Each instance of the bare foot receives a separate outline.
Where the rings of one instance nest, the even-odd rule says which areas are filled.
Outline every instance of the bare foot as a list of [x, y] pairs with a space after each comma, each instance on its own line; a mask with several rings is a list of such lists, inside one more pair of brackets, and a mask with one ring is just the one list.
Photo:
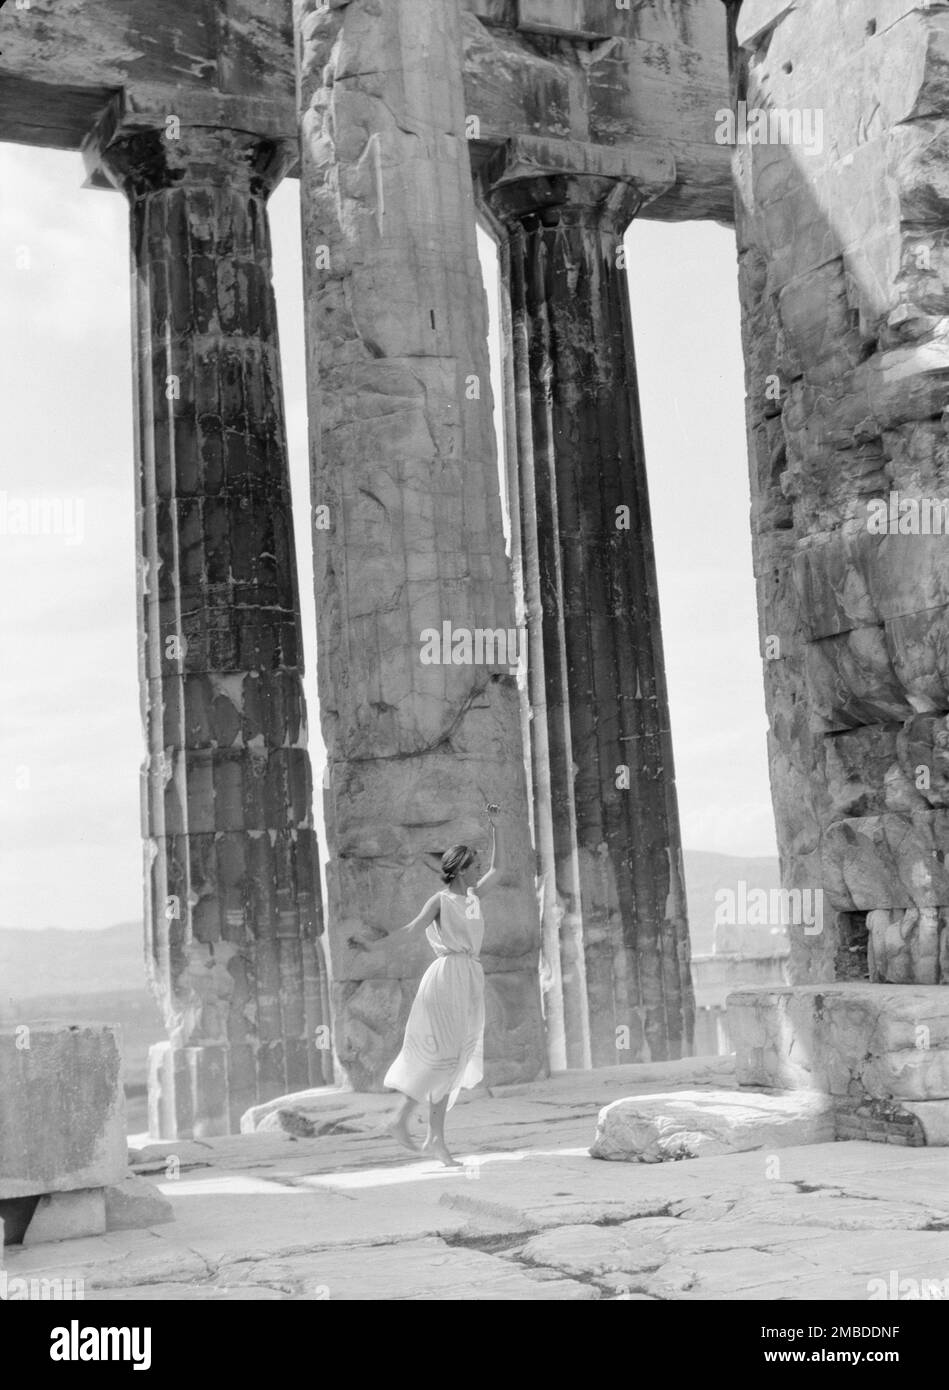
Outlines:
[[448, 1149], [444, 1141], [430, 1135], [423, 1143], [423, 1151], [440, 1159], [445, 1166], [454, 1167], [464, 1167], [462, 1163], [455, 1159]]
[[414, 1152], [419, 1152], [419, 1148], [410, 1133], [404, 1120], [395, 1119], [386, 1129], [386, 1133], [402, 1146]]

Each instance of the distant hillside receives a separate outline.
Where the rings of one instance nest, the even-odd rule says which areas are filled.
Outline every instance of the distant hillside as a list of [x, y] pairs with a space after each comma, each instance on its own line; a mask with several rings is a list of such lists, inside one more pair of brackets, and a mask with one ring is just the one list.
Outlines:
[[741, 857], [688, 849], [684, 854], [687, 901], [692, 951], [693, 956], [711, 953], [717, 891], [724, 889], [737, 890], [739, 882], [744, 882], [748, 888], [769, 890], [780, 887], [780, 871], [778, 857]]
[[12, 1000], [57, 995], [75, 995], [145, 989], [143, 928], [141, 922], [129, 922], [98, 930], [82, 931], [53, 928], [30, 930], [0, 927], [0, 1009]]

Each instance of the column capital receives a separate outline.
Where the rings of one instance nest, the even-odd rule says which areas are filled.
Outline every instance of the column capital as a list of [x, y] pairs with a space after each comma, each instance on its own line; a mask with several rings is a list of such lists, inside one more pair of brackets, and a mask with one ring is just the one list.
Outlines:
[[293, 103], [210, 92], [188, 92], [164, 86], [135, 85], [116, 93], [83, 142], [82, 153], [87, 172], [87, 187], [118, 188], [130, 195], [176, 185], [187, 179], [206, 183], [250, 186], [249, 190], [267, 197], [298, 161], [298, 133]]
[[613, 230], [623, 230], [643, 207], [675, 185], [676, 177], [675, 161], [669, 151], [647, 143], [625, 146], [608, 146], [570, 140], [553, 139], [518, 135], [507, 141], [487, 164], [481, 177], [486, 203], [504, 223], [516, 223], [535, 216], [543, 220], [546, 211], [560, 221], [568, 210], [576, 220], [610, 224]]

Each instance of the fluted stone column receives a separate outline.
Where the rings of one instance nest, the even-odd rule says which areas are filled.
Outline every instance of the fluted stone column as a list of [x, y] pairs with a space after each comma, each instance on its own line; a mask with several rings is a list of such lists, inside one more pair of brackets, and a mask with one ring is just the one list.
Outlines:
[[502, 271], [510, 301], [515, 420], [526, 597], [531, 631], [530, 698], [533, 709], [536, 818], [540, 827], [550, 818], [547, 877], [557, 882], [557, 909], [545, 919], [545, 948], [551, 981], [562, 972], [564, 1051], [571, 1066], [678, 1057], [690, 1051], [694, 1011], [670, 732], [628, 294], [622, 254], [623, 232], [643, 201], [670, 183], [672, 172], [663, 156], [598, 150], [568, 142], [517, 139], [503, 151], [485, 177], [485, 200], [502, 235]]
[[419, 977], [432, 959], [427, 941], [386, 954], [358, 949], [413, 918], [440, 885], [433, 859], [455, 841], [488, 846], [485, 802], [499, 802], [508, 858], [503, 883], [485, 903], [486, 1078], [504, 1081], [531, 1079], [545, 1066], [537, 968], [539, 935], [516, 675], [518, 648], [510, 568], [505, 556], [488, 361], [486, 303], [479, 264], [465, 115], [459, 6], [439, 0], [357, 0], [329, 7], [315, 0], [295, 3], [301, 122], [301, 160], [321, 714], [329, 764], [326, 804], [336, 1050], [354, 1086], [378, 1088], [398, 1047]]
[[229, 1132], [247, 1107], [286, 1092], [332, 1081], [318, 855], [312, 820], [300, 622], [283, 402], [266, 201], [295, 156], [294, 141], [221, 127], [216, 109], [139, 109], [130, 98], [104, 121], [86, 153], [130, 200], [135, 383], [141, 692], [148, 753], [143, 770], [147, 968], [164, 1012], [170, 1041], [152, 1048], [149, 1097], [150, 1132], [164, 1138]]

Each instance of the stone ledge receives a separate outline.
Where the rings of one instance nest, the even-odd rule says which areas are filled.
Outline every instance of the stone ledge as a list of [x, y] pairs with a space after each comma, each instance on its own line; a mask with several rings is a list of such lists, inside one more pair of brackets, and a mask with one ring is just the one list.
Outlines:
[[949, 1100], [949, 996], [944, 987], [853, 982], [735, 991], [727, 1000], [729, 1034], [736, 1051], [736, 1075], [740, 1086], [789, 1091], [812, 1090], [843, 1098], [926, 1102]]

